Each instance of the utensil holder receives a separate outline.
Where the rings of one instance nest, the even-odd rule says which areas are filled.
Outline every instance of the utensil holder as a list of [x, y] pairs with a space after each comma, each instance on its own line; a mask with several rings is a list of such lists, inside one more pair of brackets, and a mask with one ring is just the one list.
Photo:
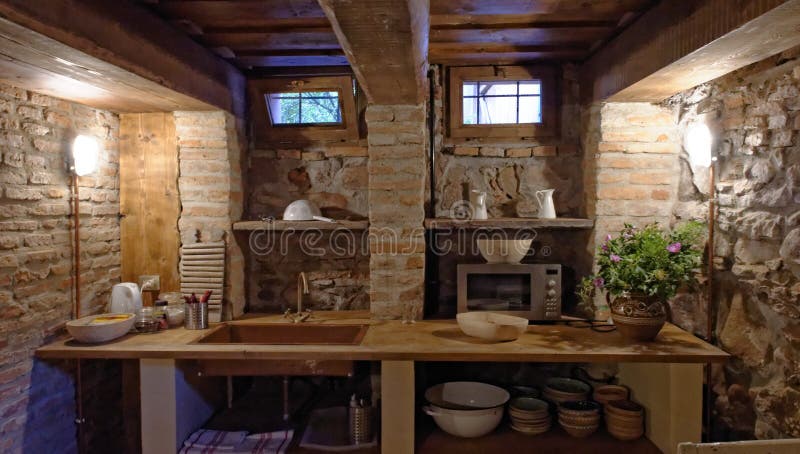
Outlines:
[[349, 415], [350, 443], [355, 444], [371, 443], [374, 437], [374, 420], [373, 422], [374, 411], [374, 407], [349, 407]]
[[186, 329], [195, 330], [208, 329], [208, 303], [199, 303], [197, 304], [185, 304], [185, 321], [184, 325]]

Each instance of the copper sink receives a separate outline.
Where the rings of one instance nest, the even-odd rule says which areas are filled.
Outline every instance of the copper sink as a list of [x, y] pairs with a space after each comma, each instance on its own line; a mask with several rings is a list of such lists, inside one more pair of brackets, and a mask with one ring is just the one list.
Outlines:
[[356, 345], [360, 344], [368, 329], [368, 325], [330, 325], [308, 324], [225, 324], [216, 328], [195, 342], [201, 344], [240, 344], [263, 345]]

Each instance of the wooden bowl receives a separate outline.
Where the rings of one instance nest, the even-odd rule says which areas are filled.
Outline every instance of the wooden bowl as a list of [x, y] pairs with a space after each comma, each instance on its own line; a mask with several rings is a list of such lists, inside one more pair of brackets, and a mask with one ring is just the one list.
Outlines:
[[576, 438], [583, 438], [587, 437], [591, 435], [599, 428], [599, 424], [592, 425], [586, 426], [580, 426], [572, 425], [560, 422], [560, 424], [568, 434]]
[[605, 409], [607, 413], [615, 414], [621, 416], [637, 417], [643, 415], [644, 409], [641, 405], [629, 400], [617, 400], [613, 401], [609, 401], [606, 405]]
[[592, 396], [593, 400], [603, 405], [612, 400], [627, 400], [629, 397], [629, 390], [627, 387], [619, 385], [602, 385], [595, 388]]

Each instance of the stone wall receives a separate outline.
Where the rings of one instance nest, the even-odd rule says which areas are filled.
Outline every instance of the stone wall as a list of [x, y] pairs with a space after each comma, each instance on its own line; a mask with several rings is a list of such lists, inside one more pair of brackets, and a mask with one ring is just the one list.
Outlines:
[[[319, 206], [323, 215], [336, 219], [362, 220], [368, 217], [368, 185], [367, 162], [368, 149], [365, 143], [358, 142], [350, 143], [332, 143], [318, 142], [301, 148], [289, 149], [255, 149], [250, 152], [248, 171], [247, 209], [246, 218], [256, 220], [266, 217], [281, 219], [286, 206], [294, 200], [307, 199]], [[310, 283], [310, 295], [304, 298], [305, 305], [315, 310], [346, 310], [369, 309], [369, 254], [365, 231], [348, 234], [347, 243], [356, 247], [330, 248], [331, 236], [325, 233], [319, 238], [299, 232], [282, 236], [285, 253], [278, 251], [259, 253], [254, 249], [248, 253], [249, 282], [248, 287], [249, 311], [268, 312], [282, 311], [296, 304], [297, 274], [305, 271]], [[249, 244], [249, 233], [239, 233], [239, 240], [244, 244]], [[315, 254], [307, 251], [321, 246], [325, 253]]]
[[[120, 281], [120, 244], [118, 188], [118, 145], [119, 121], [117, 115], [0, 84], [0, 183], [0, 363], [0, 452], [76, 452], [73, 363], [34, 361], [34, 350], [59, 333], [72, 314], [72, 228], [69, 177], [67, 164], [72, 138], [81, 132], [98, 138], [101, 145], [99, 168], [94, 174], [78, 179], [81, 220], [81, 311], [84, 316], [105, 309], [112, 285]], [[115, 452], [123, 437], [106, 437], [108, 433], [122, 434], [120, 413], [114, 412], [100, 416], [93, 412], [98, 401], [113, 408], [119, 393], [118, 365], [87, 362], [84, 368], [84, 381], [104, 394], [84, 393], [87, 421], [86, 452]]]
[[174, 112], [180, 164], [179, 189], [182, 208], [178, 224], [182, 244], [226, 241], [226, 273], [224, 299], [229, 306], [223, 309], [226, 316], [243, 314], [245, 303], [244, 278], [244, 258], [239, 244], [235, 241], [232, 231], [232, 223], [241, 219], [243, 212], [243, 191], [241, 159], [242, 149], [236, 121], [233, 116], [221, 111], [208, 112]]
[[[715, 398], [714, 439], [800, 437], [800, 275], [800, 132], [800, 47], [673, 97], [669, 102], [678, 115], [681, 134], [696, 121], [705, 121], [713, 132], [718, 163], [716, 190], [718, 203], [715, 249], [715, 335], [719, 345], [734, 356], [726, 365], [715, 368], [713, 387]], [[692, 168], [684, 158], [681, 163], [679, 200], [674, 209], [674, 219], [707, 218], [708, 172], [706, 168]], [[694, 298], [684, 298], [672, 303], [677, 323], [695, 332], [705, 325], [704, 302]]]
[[577, 217], [583, 215], [583, 193], [580, 166], [580, 155], [581, 115], [576, 69], [570, 65], [563, 65], [560, 86], [560, 133], [554, 137], [535, 139], [522, 139], [478, 138], [458, 140], [447, 137], [446, 128], [444, 76], [440, 67], [436, 67], [435, 110], [437, 116], [435, 140], [436, 148], [436, 216], [449, 216], [452, 206], [461, 200], [468, 200], [469, 191], [474, 189], [488, 192], [487, 205], [491, 217], [535, 217], [538, 207], [534, 194], [538, 190], [552, 188], [556, 189], [554, 197], [558, 215]]
[[370, 309], [374, 318], [400, 318], [404, 309], [410, 308], [417, 317], [421, 317], [424, 300], [425, 261], [424, 210], [427, 175], [427, 134], [425, 106], [396, 105], [370, 105], [365, 113], [368, 127], [369, 159], [368, 164], [369, 184]]

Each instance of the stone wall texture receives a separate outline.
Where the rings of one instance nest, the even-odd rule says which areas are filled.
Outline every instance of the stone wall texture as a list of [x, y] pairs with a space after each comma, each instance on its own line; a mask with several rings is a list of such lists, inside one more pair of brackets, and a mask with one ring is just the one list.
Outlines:
[[[676, 96], [667, 103], [677, 113], [680, 135], [693, 123], [703, 120], [713, 132], [715, 153], [718, 157], [716, 192], [718, 203], [715, 249], [714, 303], [717, 343], [735, 357], [725, 365], [715, 368], [713, 387], [715, 402], [714, 438], [719, 439], [800, 437], [800, 266], [800, 94], [800, 48], [796, 48]], [[675, 221], [696, 218], [707, 219], [708, 173], [707, 168], [692, 168], [684, 154], [681, 163], [679, 199], [672, 213]], [[698, 332], [705, 324], [704, 301], [686, 296], [672, 303], [677, 324]]]
[[[250, 152], [248, 171], [247, 207], [246, 218], [256, 220], [266, 217], [281, 219], [286, 206], [296, 199], [309, 199], [321, 208], [323, 215], [336, 219], [364, 220], [368, 215], [368, 201], [367, 144], [356, 141], [352, 143], [330, 143], [320, 142], [297, 149], [255, 149]], [[286, 253], [271, 252], [258, 254], [251, 250], [248, 255], [249, 283], [248, 282], [249, 309], [258, 312], [282, 311], [296, 304], [297, 273], [306, 272], [310, 285], [310, 295], [304, 298], [305, 305], [315, 310], [352, 310], [369, 308], [369, 254], [365, 232], [352, 232], [342, 244], [348, 246], [340, 248], [330, 248], [331, 236], [325, 233], [321, 238], [297, 233], [283, 236]], [[319, 254], [310, 253], [300, 245], [308, 245], [312, 238], [324, 252]], [[241, 242], [248, 242], [249, 234], [243, 233], [238, 235]]]
[[[120, 244], [118, 188], [118, 144], [119, 122], [117, 115], [1, 84], [0, 89], [0, 244], [0, 453], [76, 452], [73, 362], [42, 362], [33, 358], [34, 350], [62, 331], [64, 323], [71, 318], [73, 297], [71, 197], [67, 164], [72, 139], [79, 133], [98, 137], [101, 147], [98, 171], [78, 179], [81, 234], [81, 314], [86, 315], [101, 312], [106, 305], [112, 285], [120, 281]], [[121, 413], [113, 412], [98, 417], [96, 405], [117, 405], [120, 389], [118, 365], [112, 363], [84, 362], [84, 383], [102, 395], [84, 394], [87, 420], [86, 452], [115, 452], [122, 440], [109, 434], [121, 434]]]
[[369, 159], [368, 163], [370, 278], [370, 309], [374, 318], [399, 318], [404, 310], [413, 311], [416, 317], [421, 317], [424, 303], [425, 255], [424, 208], [427, 176], [427, 131], [425, 106], [395, 105], [370, 105], [365, 113], [368, 127]]
[[224, 316], [239, 315], [244, 312], [245, 304], [244, 277], [244, 257], [239, 244], [235, 241], [232, 230], [232, 223], [243, 218], [243, 189], [241, 159], [242, 151], [236, 121], [233, 116], [221, 111], [207, 112], [174, 112], [180, 164], [179, 188], [182, 210], [178, 223], [182, 244], [187, 244], [225, 241], [227, 250], [224, 299], [227, 305]]
[[580, 217], [583, 213], [583, 193], [581, 173], [581, 110], [579, 106], [579, 89], [575, 67], [565, 64], [561, 69], [562, 76], [560, 82], [560, 130], [558, 136], [543, 138], [478, 138], [459, 140], [449, 138], [446, 133], [444, 74], [440, 67], [436, 67], [436, 81], [434, 105], [436, 114], [435, 154], [436, 202], [436, 216], [449, 217], [453, 206], [462, 200], [469, 200], [469, 190], [479, 190], [488, 192], [487, 207], [491, 217], [535, 217], [538, 212], [538, 206], [534, 193], [542, 189], [555, 189], [554, 199], [558, 216]]

